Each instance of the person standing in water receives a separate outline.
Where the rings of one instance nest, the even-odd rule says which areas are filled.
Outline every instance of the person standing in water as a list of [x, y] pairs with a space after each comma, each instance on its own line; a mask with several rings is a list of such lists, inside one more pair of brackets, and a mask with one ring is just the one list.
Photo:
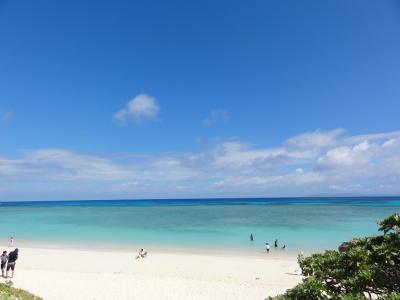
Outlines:
[[268, 242], [266, 242], [265, 245], [267, 253], [269, 253], [270, 249], [270, 246]]
[[250, 237], [250, 241], [254, 242], [252, 241], [254, 241], [254, 237], [252, 233], [251, 233]]
[[278, 246], [278, 239], [275, 239], [274, 246], [276, 249]]
[[7, 251], [3, 251], [2, 255], [0, 257], [1, 263], [1, 267], [2, 277], [4, 277], [4, 270], [5, 270], [8, 259]]
[[13, 247], [14, 243], [14, 237], [10, 237], [9, 244], [8, 246], [11, 247]]

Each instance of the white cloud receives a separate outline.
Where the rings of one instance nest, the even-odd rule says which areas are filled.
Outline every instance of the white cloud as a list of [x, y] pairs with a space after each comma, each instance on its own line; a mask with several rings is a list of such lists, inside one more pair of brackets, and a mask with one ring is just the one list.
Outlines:
[[290, 160], [290, 155], [292, 155], [285, 150], [287, 149], [280, 148], [276, 148], [254, 149], [244, 144], [238, 143], [229, 142], [227, 143], [223, 143], [216, 148], [215, 155], [215, 165], [230, 168], [240, 168], [252, 166], [255, 164], [259, 165], [271, 162], [278, 160], [282, 161], [282, 160], [286, 161]]
[[371, 134], [359, 135], [343, 137], [343, 141], [348, 144], [353, 144], [364, 141], [366, 140], [370, 142], [381, 141], [387, 141], [391, 139], [399, 139], [400, 135], [400, 131], [394, 131], [392, 132], [387, 132]]
[[156, 99], [152, 97], [145, 94], [139, 94], [127, 103], [126, 107], [122, 109], [115, 113], [113, 119], [117, 122], [125, 125], [131, 122], [136, 124], [140, 124], [146, 121], [153, 121], [157, 120], [160, 109]]
[[344, 133], [343, 129], [339, 128], [331, 131], [318, 130], [311, 132], [307, 132], [293, 137], [288, 139], [285, 143], [290, 147], [305, 149], [313, 149], [317, 148], [318, 149], [330, 147], [338, 143], [338, 138]]
[[106, 156], [79, 153], [64, 149], [41, 149], [25, 151], [14, 157], [0, 156], [0, 190], [6, 190], [12, 187], [17, 191], [47, 191], [54, 194], [58, 191], [78, 191], [82, 194], [101, 195], [101, 191], [108, 195], [134, 196], [147, 197], [184, 195], [191, 196], [234, 196], [247, 195], [251, 196], [327, 194], [332, 193], [387, 194], [400, 192], [400, 132], [393, 132], [352, 136], [340, 129], [329, 131], [318, 130], [314, 132], [301, 134], [291, 138], [274, 147], [264, 147], [235, 140], [222, 141], [204, 151], [189, 153], [146, 155], [135, 154]]
[[183, 157], [163, 156], [161, 157], [152, 157], [147, 160], [141, 164], [140, 169], [140, 178], [143, 178], [147, 180], [158, 181], [180, 181], [184, 180], [197, 178], [199, 176], [199, 172], [195, 169], [185, 165]]
[[[327, 131], [318, 130], [310, 133], [301, 134], [287, 140], [281, 147], [271, 148], [253, 147], [247, 144], [236, 142], [230, 142], [220, 145], [216, 152], [214, 163], [220, 168], [224, 167], [226, 176], [221, 180], [217, 182], [217, 186], [226, 189], [239, 191], [245, 188], [253, 188], [259, 191], [266, 191], [276, 188], [282, 188], [281, 193], [288, 190], [293, 191], [298, 187], [302, 186], [302, 192], [308, 194], [319, 191], [325, 193], [330, 190], [332, 186], [351, 186], [348, 191], [355, 191], [354, 187], [359, 186], [358, 193], [390, 192], [390, 186], [400, 185], [400, 132], [394, 132], [354, 136], [344, 135], [344, 130], [338, 128], [337, 130]], [[392, 192], [398, 191], [393, 187]], [[384, 190], [379, 186], [386, 186]]]
[[318, 183], [323, 181], [323, 177], [317, 173], [311, 172], [306, 173], [296, 171], [284, 174], [272, 175], [266, 175], [242, 176], [238, 175], [230, 176], [221, 181], [215, 184], [220, 187], [231, 188], [243, 187], [258, 188], [285, 187], [291, 186], [291, 187], [299, 185]]
[[225, 123], [229, 122], [230, 118], [230, 112], [226, 110], [211, 110], [208, 116], [203, 120], [203, 124], [207, 126], [209, 126], [213, 125], [217, 123]]
[[40, 150], [29, 151], [25, 152], [24, 160], [25, 164], [33, 166], [37, 169], [42, 170], [41, 176], [58, 180], [119, 180], [131, 177], [134, 173], [133, 169], [122, 166], [115, 163], [110, 159], [92, 155], [80, 154], [64, 149], [38, 149]]
[[395, 145], [400, 141], [397, 139], [390, 139], [386, 141], [385, 141], [382, 146], [385, 147], [390, 147]]
[[0, 181], [9, 178], [14, 178], [22, 174], [30, 176], [29, 175], [37, 172], [39, 170], [37, 170], [28, 164], [23, 160], [19, 159], [13, 159], [2, 157], [0, 157]]
[[336, 148], [329, 150], [322, 156], [318, 158], [317, 163], [317, 167], [324, 168], [329, 168], [346, 167], [351, 166], [357, 164], [362, 164], [366, 165], [368, 163], [369, 157], [371, 153], [367, 150], [371, 148], [367, 140], [353, 146], [344, 146]]
[[135, 181], [131, 182], [127, 182], [120, 184], [121, 187], [125, 187], [134, 189], [138, 187], [139, 186], [139, 182], [138, 181]]

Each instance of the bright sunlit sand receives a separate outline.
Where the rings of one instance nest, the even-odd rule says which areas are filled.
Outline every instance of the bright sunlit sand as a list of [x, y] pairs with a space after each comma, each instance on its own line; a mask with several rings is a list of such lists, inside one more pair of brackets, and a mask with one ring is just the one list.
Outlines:
[[300, 282], [299, 269], [295, 258], [269, 256], [261, 257], [236, 255], [232, 256], [150, 252], [148, 257], [144, 259], [135, 259], [136, 252], [97, 251], [93, 249], [83, 250], [68, 250], [41, 248], [21, 248], [13, 282], [16, 287], [23, 288], [44, 298], [57, 300], [70, 299], [167, 299], [177, 300], [182, 299], [242, 299], [260, 299], [281, 293]]

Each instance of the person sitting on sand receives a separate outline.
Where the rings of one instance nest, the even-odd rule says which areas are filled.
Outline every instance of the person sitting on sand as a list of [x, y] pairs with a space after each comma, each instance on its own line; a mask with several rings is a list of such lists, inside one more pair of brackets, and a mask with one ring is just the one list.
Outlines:
[[2, 255], [0, 257], [1, 263], [1, 267], [2, 277], [4, 277], [4, 270], [5, 270], [8, 259], [7, 251], [3, 251]]
[[12, 277], [13, 279], [15, 267], [16, 263], [16, 261], [18, 258], [18, 253], [19, 251], [17, 247], [14, 251], [10, 252], [8, 256], [8, 260], [6, 272], [6, 278], [8, 277], [8, 273], [11, 268], [12, 274], [11, 279]]
[[137, 259], [142, 258], [146, 258], [147, 256], [147, 252], [146, 250], [142, 248], [142, 250], [141, 248], [136, 258]]

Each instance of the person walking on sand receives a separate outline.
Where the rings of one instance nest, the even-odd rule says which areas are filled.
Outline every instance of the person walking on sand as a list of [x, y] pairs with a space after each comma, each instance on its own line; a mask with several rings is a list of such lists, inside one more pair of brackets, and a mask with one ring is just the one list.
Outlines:
[[4, 270], [5, 270], [8, 259], [7, 251], [3, 251], [2, 255], [0, 257], [1, 263], [1, 267], [2, 277], [4, 277]]
[[251, 233], [250, 237], [250, 241], [254, 242], [252, 241], [254, 241], [254, 237], [252, 233]]
[[304, 257], [304, 254], [302, 250], [298, 253], [297, 259], [299, 263]]
[[270, 246], [268, 242], [265, 243], [266, 248], [266, 252], [269, 253], [270, 251]]
[[15, 250], [9, 253], [8, 257], [8, 261], [6, 271], [6, 278], [8, 278], [8, 273], [11, 268], [12, 273], [10, 274], [12, 274], [11, 278], [13, 278], [14, 274], [14, 273], [16, 262], [18, 258], [18, 253], [19, 251], [17, 247]]
[[298, 253], [297, 260], [297, 261], [300, 267], [301, 271], [303, 271], [303, 266], [302, 268], [301, 262], [304, 258], [304, 254], [303, 251], [301, 251]]

